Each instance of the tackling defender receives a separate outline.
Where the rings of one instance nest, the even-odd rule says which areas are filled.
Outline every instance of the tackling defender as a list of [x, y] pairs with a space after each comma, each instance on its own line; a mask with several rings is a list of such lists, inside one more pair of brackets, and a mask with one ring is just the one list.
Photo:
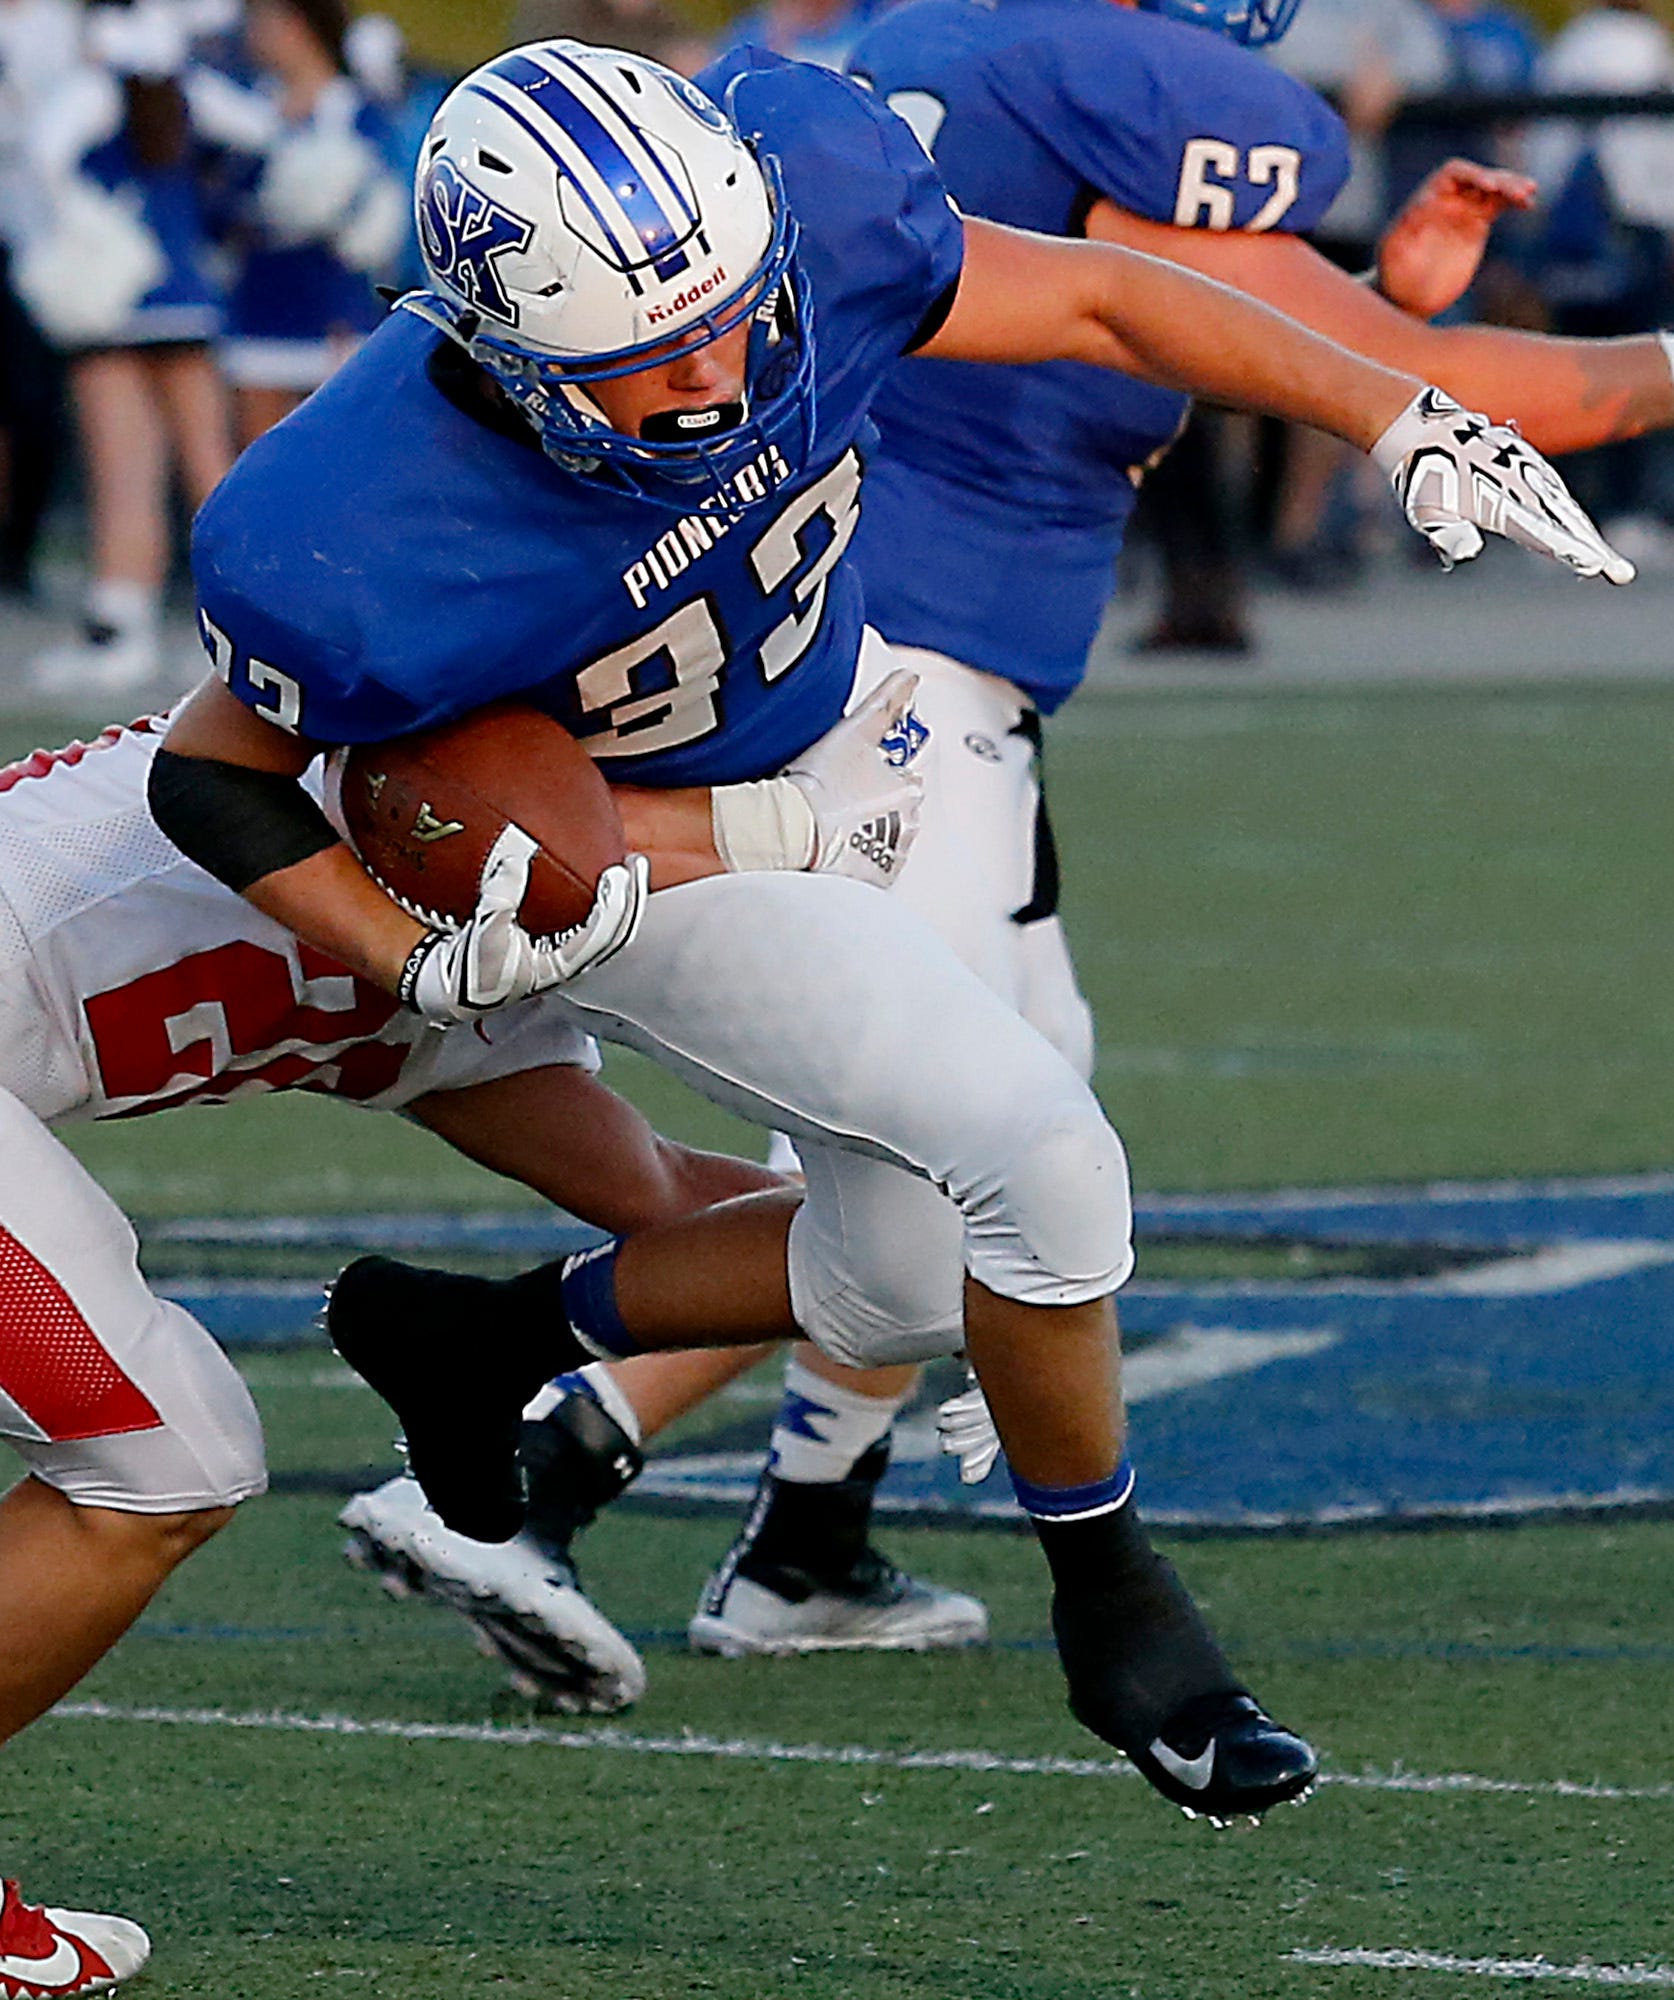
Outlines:
[[[51, 1130], [68, 1121], [123, 1118], [283, 1089], [308, 1089], [371, 1108], [402, 1110], [484, 1164], [607, 1227], [633, 1229], [687, 1214], [724, 1197], [777, 1184], [764, 1169], [668, 1145], [595, 1079], [596, 1050], [574, 1024], [535, 1003], [502, 1011], [486, 1031], [441, 1032], [280, 927], [185, 858], [159, 831], [145, 801], [162, 723], [107, 730], [95, 743], [35, 756], [0, 772], [0, 1432], [29, 1472], [0, 1502], [0, 1743], [71, 1688], [139, 1614], [168, 1574], [266, 1483], [259, 1422], [240, 1377], [203, 1328], [145, 1285], [132, 1228]], [[789, 825], [809, 814], [815, 855], [871, 866], [842, 836], [855, 822], [897, 812], [912, 829], [916, 780], [887, 766], [880, 744], [902, 726], [911, 680], [897, 676], [780, 795]], [[29, 1906], [10, 1882], [0, 1892], [0, 1993], [21, 2000], [102, 1992], [143, 1964], [150, 1944], [128, 1920]], [[655, 879], [675, 883], [721, 868], [708, 830], [738, 799], [616, 793]], [[594, 1652], [630, 1681], [638, 1661], [599, 1620]], [[577, 966], [612, 939], [595, 934], [565, 945]], [[587, 1631], [589, 1607], [578, 1601], [570, 1614]]]
[[[1435, 177], [1384, 238], [1375, 285], [1352, 281], [1302, 241], [1337, 196], [1348, 162], [1341, 120], [1316, 94], [1251, 52], [1284, 33], [1299, 0], [925, 0], [889, 11], [861, 37], [850, 67], [915, 128], [964, 212], [1058, 235], [1118, 242], [1238, 286], [1358, 351], [1429, 376], [1465, 403], [1516, 416], [1541, 448], [1568, 451], [1674, 422], [1674, 377], [1659, 337], [1603, 342], [1551, 340], [1501, 330], [1427, 325], [1469, 285], [1496, 214], [1532, 195], [1521, 178], [1456, 163]], [[1092, 1070], [1093, 1030], [1057, 916], [1056, 862], [1037, 778], [1041, 725], [1079, 686], [1141, 480], [1186, 419], [1182, 393], [1070, 362], [1017, 368], [908, 358], [893, 368], [873, 407], [880, 434], [854, 544], [870, 620], [920, 677], [933, 810], [896, 890], [1085, 1075]], [[913, 1379], [905, 1370], [848, 1381], [794, 1357], [755, 1506], [690, 1622], [693, 1644], [729, 1652], [949, 1643], [982, 1635], [981, 1607], [893, 1572], [865, 1543], [871, 1498], [887, 1461], [887, 1430]], [[567, 1574], [573, 1535], [632, 1478], [641, 1440], [730, 1378], [740, 1363], [722, 1355], [589, 1367], [530, 1410], [531, 1540], [522, 1547], [523, 1604], [537, 1605], [541, 1575]], [[344, 1520], [373, 1559], [419, 1568], [446, 1544], [403, 1481], [353, 1500]], [[556, 1607], [544, 1634], [525, 1623], [515, 1665], [521, 1685], [570, 1676], [576, 1651]], [[1027, 550], [1029, 588], [1017, 588], [1018, 550]], [[517, 1569], [510, 1551], [494, 1561], [501, 1578]]]
[[[1590, 576], [1630, 577], [1538, 455], [1417, 381], [1350, 355], [1254, 303], [1148, 258], [963, 222], [908, 128], [861, 89], [826, 72], [758, 57], [716, 67], [699, 88], [630, 56], [555, 42], [512, 53], [473, 73], [440, 109], [420, 161], [419, 214], [431, 279], [314, 401], [252, 449], [199, 518], [193, 565], [216, 670], [176, 717], [153, 769], [153, 807], [182, 848], [281, 922], [435, 1020], [478, 1019], [532, 993], [610, 1038], [642, 1048], [721, 1103], [797, 1139], [808, 1185], [800, 1208], [762, 1197], [719, 1214], [719, 1295], [692, 1324], [702, 1279], [670, 1286], [641, 1240], [492, 1288], [373, 1259], [350, 1267], [332, 1293], [332, 1337], [403, 1420], [415, 1475], [447, 1525], [487, 1542], [509, 1539], [524, 1519], [516, 1456], [523, 1405], [553, 1371], [602, 1352], [737, 1343], [794, 1325], [843, 1362], [901, 1362], [968, 1349], [1055, 1577], [1054, 1623], [1076, 1713], [1176, 1802], [1221, 1819], [1301, 1795], [1316, 1768], [1308, 1746], [1261, 1712], [1138, 1523], [1125, 1454], [1112, 1296], [1132, 1266], [1127, 1175], [1120, 1146], [1076, 1072], [894, 897], [857, 882], [783, 874], [711, 876], [650, 896], [627, 943], [636, 876], [603, 885], [599, 918], [625, 946], [569, 975], [518, 928], [509, 867], [461, 931], [428, 932], [383, 897], [294, 781], [324, 745], [381, 739], [515, 692], [557, 714], [620, 783], [770, 785], [888, 671], [848, 563], [873, 394], [903, 349], [973, 360], [1071, 359], [1153, 376], [1334, 430], [1376, 453], [1417, 525], [1449, 560], [1473, 555], [1490, 525]], [[761, 821], [720, 843], [735, 861], [775, 829], [767, 795]]]

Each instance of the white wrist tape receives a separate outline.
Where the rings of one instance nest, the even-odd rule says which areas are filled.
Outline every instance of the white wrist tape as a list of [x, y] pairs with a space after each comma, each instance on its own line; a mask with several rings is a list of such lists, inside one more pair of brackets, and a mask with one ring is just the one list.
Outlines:
[[728, 872], [775, 870], [806, 870], [814, 865], [819, 835], [813, 810], [802, 789], [786, 777], [716, 788], [712, 791], [712, 828], [717, 852]]
[[1657, 337], [1670, 371], [1671, 377], [1674, 377], [1674, 333], [1667, 331], [1658, 331]]

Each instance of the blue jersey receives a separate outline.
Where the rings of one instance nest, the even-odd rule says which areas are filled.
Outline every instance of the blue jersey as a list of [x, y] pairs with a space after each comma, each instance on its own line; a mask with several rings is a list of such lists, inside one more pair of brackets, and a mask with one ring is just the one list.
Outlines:
[[[1318, 223], [1348, 173], [1342, 124], [1318, 96], [1244, 49], [1196, 27], [1096, 0], [919, 0], [880, 17], [858, 44], [851, 68], [910, 121], [932, 151], [950, 193], [965, 213], [1054, 235], [1076, 235], [1099, 198], [1153, 221], [1214, 229], [1306, 231]], [[1146, 466], [1179, 432], [1187, 399], [1081, 363], [1051, 363], [1022, 368], [909, 359], [896, 368], [874, 410], [882, 439], [856, 547], [871, 617], [887, 638], [943, 652], [1018, 683], [1049, 711], [1075, 689], [1112, 585], [1112, 566]]]
[[733, 477], [734, 494], [758, 503], [738, 512], [703, 507], [683, 516], [554, 465], [522, 430], [488, 428], [437, 385], [438, 334], [399, 310], [319, 394], [247, 452], [199, 517], [192, 554], [206, 639], [233, 691], [266, 718], [323, 743], [382, 740], [511, 695], [537, 703], [585, 741], [613, 778], [654, 786], [733, 782], [778, 770], [837, 721], [852, 686], [862, 619], [859, 583], [844, 555], [855, 525], [862, 455], [873, 442], [866, 412], [881, 378], [958, 277], [963, 231], [934, 170], [905, 125], [844, 77], [761, 54], [741, 54], [698, 79], [717, 99], [735, 74], [738, 124], [779, 158], [812, 294], [817, 362], [817, 424], [807, 465], [793, 477], [772, 449]]

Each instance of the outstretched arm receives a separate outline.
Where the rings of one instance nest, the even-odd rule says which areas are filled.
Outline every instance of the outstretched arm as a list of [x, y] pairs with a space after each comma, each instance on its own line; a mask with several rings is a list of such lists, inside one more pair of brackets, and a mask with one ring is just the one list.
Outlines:
[[955, 302], [943, 326], [919, 352], [934, 358], [1015, 363], [1067, 358], [1126, 372], [1224, 404], [1317, 426], [1368, 451], [1423, 386], [1422, 380], [1348, 351], [1248, 296], [1156, 256], [1126, 247], [1045, 237], [973, 219], [965, 224], [965, 261]]
[[1249, 296], [1150, 255], [1104, 243], [1067, 241], [967, 220], [964, 267], [953, 305], [940, 331], [918, 351], [931, 357], [990, 362], [1079, 361], [1128, 373], [1222, 403], [1330, 431], [1369, 452], [1390, 478], [1411, 525], [1428, 539], [1447, 568], [1480, 552], [1485, 529], [1564, 564], [1581, 576], [1629, 582], [1634, 568], [1606, 545], [1554, 470], [1512, 430], [1491, 425], [1418, 377], [1354, 353]]
[[[1563, 339], [1499, 328], [1433, 326], [1350, 277], [1296, 237], [1189, 229], [1149, 221], [1104, 201], [1088, 217], [1088, 236], [1181, 265], [1274, 305], [1311, 330], [1387, 366], [1436, 384], [1468, 408], [1480, 410], [1500, 422], [1515, 418], [1524, 436], [1543, 453], [1564, 453], [1674, 425], [1674, 371], [1657, 335], [1607, 340]], [[1460, 239], [1434, 210], [1429, 228], [1396, 237], [1382, 283], [1424, 309], [1440, 309], [1422, 274], [1425, 260], [1456, 261]], [[1463, 205], [1471, 196], [1455, 189]]]

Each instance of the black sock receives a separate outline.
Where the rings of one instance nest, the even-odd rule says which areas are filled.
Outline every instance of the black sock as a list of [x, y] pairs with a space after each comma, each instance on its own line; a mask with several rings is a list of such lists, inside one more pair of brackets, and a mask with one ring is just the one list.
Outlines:
[[1034, 1525], [1054, 1579], [1053, 1625], [1074, 1715], [1088, 1728], [1120, 1749], [1143, 1748], [1183, 1706], [1206, 1695], [1237, 1692], [1241, 1685], [1173, 1567], [1153, 1549], [1131, 1499], [1115, 1509], [1077, 1520], [1034, 1519]]

